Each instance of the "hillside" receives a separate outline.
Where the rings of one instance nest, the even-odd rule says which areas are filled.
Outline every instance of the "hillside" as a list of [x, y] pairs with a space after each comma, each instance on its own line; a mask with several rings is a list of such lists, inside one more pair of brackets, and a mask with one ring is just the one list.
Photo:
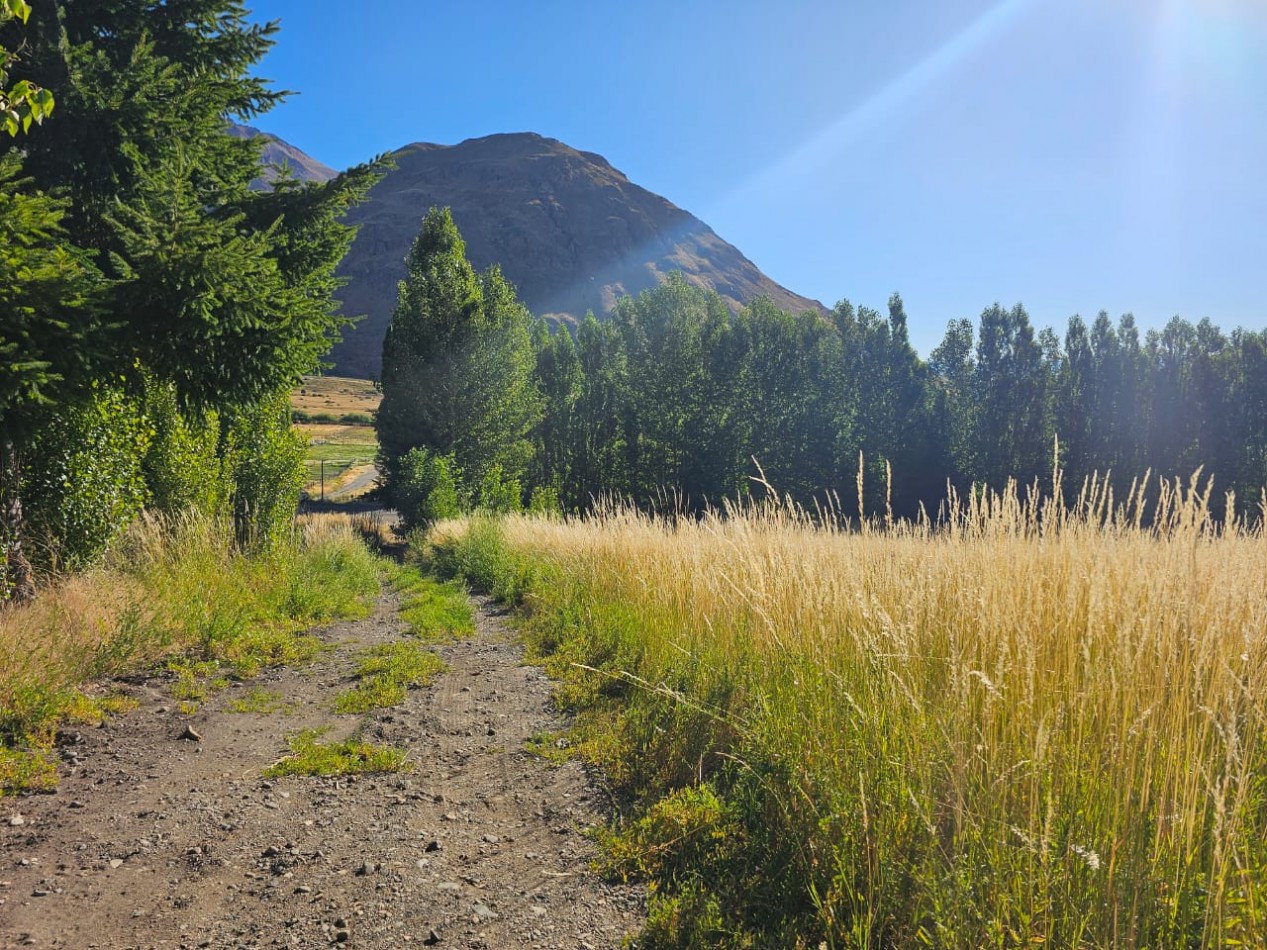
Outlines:
[[340, 271], [349, 281], [340, 293], [346, 312], [367, 316], [331, 354], [337, 374], [373, 378], [379, 371], [382, 339], [396, 301], [398, 281], [404, 277], [403, 261], [424, 213], [433, 205], [448, 206], [467, 243], [468, 258], [479, 268], [498, 263], [533, 313], [575, 321], [591, 310], [600, 315], [609, 312], [617, 297], [650, 288], [677, 269], [695, 283], [717, 291], [733, 309], [763, 294], [788, 310], [823, 309], [819, 302], [794, 294], [765, 276], [752, 262], [693, 215], [632, 182], [604, 158], [529, 132], [470, 139], [452, 147], [418, 142], [394, 154], [397, 167], [372, 190], [370, 201], [348, 215], [361, 230]]
[[299, 181], [328, 181], [337, 176], [337, 172], [281, 139], [254, 128], [233, 123], [229, 130], [230, 134], [242, 138], [264, 137], [265, 142], [262, 152], [262, 162], [265, 166], [265, 173], [251, 186], [257, 189], [268, 188], [270, 183], [277, 178], [280, 169], [288, 168]]

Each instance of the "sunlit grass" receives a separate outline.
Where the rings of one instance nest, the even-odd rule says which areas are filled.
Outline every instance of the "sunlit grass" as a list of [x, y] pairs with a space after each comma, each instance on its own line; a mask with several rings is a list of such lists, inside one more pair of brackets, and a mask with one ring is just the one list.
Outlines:
[[412, 642], [399, 642], [370, 648], [362, 653], [356, 672], [358, 680], [356, 685], [340, 693], [336, 698], [335, 711], [340, 714], [365, 712], [371, 709], [395, 706], [403, 702], [408, 690], [426, 686], [434, 676], [446, 667], [436, 654]]
[[263, 771], [266, 778], [290, 775], [325, 776], [370, 773], [386, 773], [398, 771], [405, 765], [406, 753], [402, 750], [370, 744], [353, 739], [332, 743], [320, 742], [321, 731], [307, 730], [289, 740], [290, 753]]
[[961, 947], [1206, 947], [1267, 945], [1267, 541], [1260, 526], [1213, 525], [1200, 490], [1154, 483], [1119, 506], [1095, 485], [1071, 508], [1016, 492], [951, 501], [956, 515], [945, 523], [845, 526], [775, 503], [702, 519], [656, 520], [624, 509], [566, 522], [518, 518], [437, 526], [435, 558], [525, 602], [529, 643], [560, 679], [558, 701], [579, 712], [577, 746], [640, 804], [608, 842], [612, 870], [653, 878], [651, 943], [704, 946]]
[[[322, 521], [301, 525], [290, 540], [251, 556], [234, 549], [231, 526], [214, 519], [191, 516], [168, 520], [142, 520], [127, 533], [105, 565], [48, 586], [32, 606], [0, 608], [0, 743], [8, 766], [0, 771], [0, 791], [32, 786], [16, 763], [17, 759], [48, 762], [58, 724], [74, 717], [82, 684], [165, 663], [174, 675], [172, 692], [182, 712], [192, 712], [203, 699], [232, 680], [252, 677], [265, 667], [309, 661], [321, 647], [320, 641], [302, 632], [309, 626], [338, 617], [365, 615], [379, 587], [379, 564], [349, 525]], [[31, 767], [41, 787], [56, 779], [54, 772]]]
[[459, 580], [441, 582], [423, 573], [412, 565], [388, 567], [389, 585], [401, 596], [400, 617], [407, 622], [410, 635], [427, 642], [471, 636], [475, 630], [474, 613], [464, 583]]

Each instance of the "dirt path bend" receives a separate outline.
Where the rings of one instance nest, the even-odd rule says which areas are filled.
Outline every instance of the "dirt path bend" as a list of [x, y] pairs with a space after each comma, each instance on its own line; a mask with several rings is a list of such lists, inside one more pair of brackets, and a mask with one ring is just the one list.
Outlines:
[[[583, 830], [604, 818], [606, 798], [575, 762], [557, 768], [524, 751], [526, 738], [561, 726], [548, 707], [550, 686], [540, 669], [521, 666], [521, 654], [498, 613], [481, 603], [476, 637], [439, 648], [449, 668], [426, 689], [412, 691], [404, 705], [363, 716], [334, 716], [333, 697], [347, 685], [357, 649], [401, 638], [396, 600], [387, 594], [371, 619], [329, 626], [318, 633], [336, 649], [305, 670], [279, 670], [216, 695], [190, 721], [179, 715], [162, 681], [126, 686], [142, 705], [102, 729], [79, 729], [67, 739], [61, 788], [56, 794], [0, 799], [0, 947], [90, 948], [321, 947], [398, 948], [402, 946], [616, 948], [642, 923], [642, 893], [604, 883], [588, 868], [595, 850]], [[286, 737], [303, 729], [326, 727], [335, 739], [355, 733], [408, 750], [412, 772], [380, 776], [262, 779], [261, 771], [286, 752]], [[230, 707], [258, 688], [278, 693], [286, 708], [267, 713], [234, 713]], [[189, 723], [202, 740], [179, 738]]]

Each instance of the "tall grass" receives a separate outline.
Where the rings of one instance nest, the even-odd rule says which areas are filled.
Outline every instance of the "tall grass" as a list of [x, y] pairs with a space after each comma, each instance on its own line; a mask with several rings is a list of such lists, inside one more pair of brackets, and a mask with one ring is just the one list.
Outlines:
[[180, 671], [187, 694], [197, 696], [195, 679], [252, 675], [262, 667], [310, 655], [316, 642], [302, 636], [303, 629], [317, 622], [365, 612], [378, 586], [378, 564], [350, 525], [331, 519], [309, 519], [282, 542], [248, 556], [235, 546], [228, 521], [188, 516], [171, 519], [144, 518], [132, 527], [104, 565], [88, 572], [63, 578], [46, 589], [32, 606], [0, 608], [0, 788], [47, 787], [56, 781], [49, 754], [55, 730], [64, 717], [84, 714], [86, 689], [93, 681], [142, 669], [164, 659]]
[[633, 808], [607, 840], [612, 870], [651, 877], [654, 898], [646, 941], [653, 945], [887, 947], [1267, 947], [1267, 540], [1260, 525], [1212, 522], [1207, 491], [1189, 484], [1139, 485], [1122, 504], [1093, 482], [1072, 506], [1015, 489], [951, 501], [940, 524], [880, 522], [854, 527], [774, 501], [693, 520], [660, 520], [615, 507], [583, 520], [440, 525], [433, 539], [450, 563], [500, 564], [538, 579], [524, 600], [529, 638], [563, 680], [559, 699], [581, 712], [577, 742], [616, 779]]

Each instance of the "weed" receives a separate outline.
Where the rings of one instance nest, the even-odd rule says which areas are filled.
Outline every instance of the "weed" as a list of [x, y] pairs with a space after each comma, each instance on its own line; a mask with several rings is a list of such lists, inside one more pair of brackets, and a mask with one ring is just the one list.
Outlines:
[[410, 635], [428, 642], [471, 636], [475, 632], [474, 615], [465, 586], [460, 580], [441, 582], [424, 574], [415, 566], [393, 566], [388, 569], [389, 584], [401, 595], [401, 616], [409, 625]]
[[336, 699], [335, 712], [340, 713], [360, 713], [376, 708], [395, 706], [404, 701], [407, 690], [427, 685], [433, 676], [444, 669], [444, 664], [436, 654], [413, 643], [396, 643], [371, 648], [363, 653], [356, 674], [359, 680], [356, 686], [341, 693]]
[[536, 732], [523, 743], [526, 751], [553, 764], [558, 765], [565, 763], [572, 755], [570, 740], [564, 732]]
[[406, 753], [402, 750], [370, 744], [351, 739], [336, 743], [323, 743], [319, 741], [321, 730], [305, 730], [289, 741], [290, 753], [263, 771], [266, 778], [290, 775], [327, 776], [367, 773], [385, 773], [399, 771], [405, 765]]

